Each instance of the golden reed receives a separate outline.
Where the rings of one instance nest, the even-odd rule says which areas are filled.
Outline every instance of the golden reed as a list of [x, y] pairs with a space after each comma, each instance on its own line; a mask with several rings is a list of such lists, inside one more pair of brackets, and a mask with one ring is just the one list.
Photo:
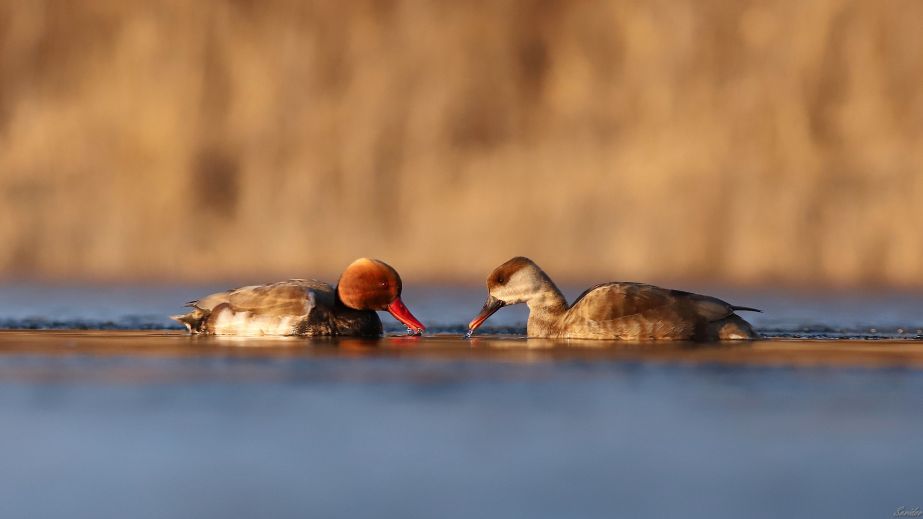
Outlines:
[[105, 279], [207, 279], [335, 274], [355, 256], [372, 255], [388, 260], [411, 280], [480, 280], [499, 260], [528, 254], [560, 279], [695, 279], [746, 283], [923, 285], [923, 32], [923, 3], [916, 0], [634, 1], [242, 1], [36, 1], [0, 3], [0, 272], [4, 276]]

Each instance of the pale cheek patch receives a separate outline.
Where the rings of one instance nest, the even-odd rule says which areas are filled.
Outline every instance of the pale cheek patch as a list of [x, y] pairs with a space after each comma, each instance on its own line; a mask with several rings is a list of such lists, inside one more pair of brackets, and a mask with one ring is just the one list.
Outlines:
[[506, 302], [508, 304], [516, 304], [525, 302], [532, 298], [537, 296], [538, 292], [529, 279], [523, 278], [521, 273], [517, 272], [511, 278], [506, 285], [494, 290], [492, 294], [496, 298]]
[[523, 303], [537, 297], [541, 294], [541, 286], [534, 277], [530, 276], [527, 271], [520, 270], [514, 273], [507, 282], [498, 292], [497, 298], [507, 302], [509, 304]]

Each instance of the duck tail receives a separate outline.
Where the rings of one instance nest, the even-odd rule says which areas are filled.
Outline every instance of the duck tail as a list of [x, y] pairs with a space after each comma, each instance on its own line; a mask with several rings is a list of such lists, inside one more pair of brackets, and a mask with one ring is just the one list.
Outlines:
[[203, 320], [203, 317], [200, 311], [196, 310], [185, 314], [183, 314], [170, 316], [170, 318], [179, 322], [185, 326], [190, 333], [194, 334], [199, 333], [201, 324]]
[[732, 305], [731, 307], [733, 311], [746, 311], [757, 312], [762, 313], [762, 310], [756, 308], [741, 306], [736, 306]]

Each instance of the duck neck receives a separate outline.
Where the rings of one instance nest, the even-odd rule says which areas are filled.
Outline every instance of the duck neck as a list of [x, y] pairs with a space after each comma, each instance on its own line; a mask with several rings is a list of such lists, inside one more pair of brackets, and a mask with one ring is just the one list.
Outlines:
[[559, 324], [568, 309], [567, 301], [556, 285], [549, 278], [543, 285], [536, 295], [530, 298], [527, 302], [530, 311], [527, 326], [527, 332], [530, 337], [546, 337], [553, 336], [560, 327]]

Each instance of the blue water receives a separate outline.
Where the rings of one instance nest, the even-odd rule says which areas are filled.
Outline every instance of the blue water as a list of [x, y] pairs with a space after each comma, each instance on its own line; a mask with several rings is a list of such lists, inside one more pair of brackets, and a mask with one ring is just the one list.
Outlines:
[[0, 517], [599, 517], [861, 517], [889, 517], [898, 506], [919, 505], [923, 478], [923, 370], [808, 369], [602, 362], [521, 363], [395, 358], [154, 358], [28, 357], [0, 357], [0, 374], [41, 368], [58, 376], [0, 382], [0, 408], [5, 419], [0, 432]]
[[[167, 316], [184, 312], [183, 303], [209, 293], [230, 288], [226, 285], [47, 285], [31, 283], [8, 283], [0, 286], [0, 328], [59, 329], [148, 329], [153, 330], [182, 329]], [[763, 333], [771, 337], [812, 337], [851, 338], [874, 337], [911, 338], [923, 335], [923, 293], [859, 291], [843, 292], [798, 292], [778, 290], [740, 290], [687, 286], [681, 288], [715, 295], [736, 304], [759, 307], [764, 313], [741, 313]], [[403, 298], [414, 314], [434, 333], [464, 334], [467, 324], [478, 312], [486, 296], [486, 290], [480, 286], [410, 286], [405, 289]], [[523, 334], [528, 311], [523, 304], [499, 310], [485, 325], [484, 332]], [[387, 331], [400, 332], [404, 327], [385, 312], [380, 314]], [[579, 286], [564, 287], [565, 295], [572, 301], [584, 288]]]
[[[923, 507], [923, 365], [921, 297], [911, 294], [838, 294], [734, 293], [717, 295], [767, 311], [749, 316], [767, 336], [836, 338], [833, 342], [779, 340], [731, 346], [676, 346], [672, 349], [593, 342], [550, 344], [520, 339], [525, 309], [506, 308], [489, 321], [495, 326], [469, 341], [454, 337], [483, 302], [483, 288], [421, 288], [405, 293], [406, 304], [441, 336], [433, 338], [388, 337], [374, 341], [206, 339], [184, 336], [165, 316], [181, 310], [181, 303], [216, 287], [23, 286], [0, 286], [0, 320], [6, 328], [34, 327], [35, 331], [0, 330], [0, 517], [178, 518], [273, 517], [415, 518], [812, 517], [891, 517], [899, 507]], [[67, 333], [46, 328], [89, 328]], [[392, 331], [398, 324], [383, 315]]]

